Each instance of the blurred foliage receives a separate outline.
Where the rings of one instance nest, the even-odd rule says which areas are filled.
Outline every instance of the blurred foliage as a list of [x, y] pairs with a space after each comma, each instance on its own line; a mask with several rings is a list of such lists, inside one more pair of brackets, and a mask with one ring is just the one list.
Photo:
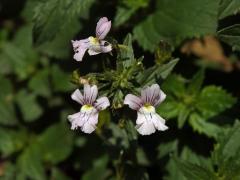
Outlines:
[[[240, 113], [239, 102], [240, 91], [239, 80], [239, 47], [240, 40], [239, 15], [240, 5], [239, 0], [168, 0], [120, 0], [116, 1], [90, 0], [30, 0], [22, 1], [13, 0], [9, 1], [0, 1], [0, 147], [0, 179], [7, 180], [43, 179], [59, 180], [82, 179], [86, 180], [99, 179], [127, 179], [204, 180], [209, 179], [236, 180], [240, 178], [240, 144], [238, 140], [240, 133], [239, 117]], [[170, 130], [163, 132], [158, 132], [150, 136], [139, 136], [135, 128], [136, 112], [130, 111], [122, 105], [126, 94], [131, 93], [138, 94], [143, 87], [158, 82], [168, 98], [157, 108], [157, 112], [166, 119]], [[71, 101], [70, 95], [74, 89], [79, 88], [86, 82], [98, 85], [100, 95], [108, 96], [111, 102], [111, 108], [100, 113], [98, 127], [95, 133], [87, 136], [79, 131], [71, 131], [67, 119], [67, 115], [79, 109]], [[82, 63], [75, 63], [70, 40], [82, 39], [94, 34], [96, 21], [106, 15], [112, 22], [113, 26], [108, 37], [114, 48], [112, 53], [90, 57], [86, 55]], [[208, 48], [205, 39], [210, 36], [216, 38], [218, 51]], [[221, 71], [221, 68], [213, 68], [212, 63], [219, 64], [224, 62], [220, 57], [232, 67], [226, 71]], [[186, 52], [196, 51], [189, 56], [181, 50], [184, 44], [195, 41], [202, 42], [202, 48], [193, 43], [185, 48]], [[205, 63], [194, 63], [199, 57]]]

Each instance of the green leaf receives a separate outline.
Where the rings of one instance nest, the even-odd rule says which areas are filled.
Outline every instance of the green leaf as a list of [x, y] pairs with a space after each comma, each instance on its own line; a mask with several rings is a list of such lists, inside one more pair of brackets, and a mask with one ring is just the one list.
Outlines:
[[181, 76], [176, 74], [173, 74], [169, 75], [163, 83], [162, 86], [163, 91], [168, 93], [169, 95], [169, 93], [179, 98], [181, 98], [186, 94], [186, 90], [185, 86], [186, 80]]
[[182, 128], [184, 125], [186, 121], [189, 116], [190, 112], [191, 114], [191, 109], [185, 106], [181, 106], [179, 109], [178, 120], [178, 128]]
[[187, 146], [184, 146], [180, 156], [181, 160], [187, 161], [194, 164], [204, 167], [209, 170], [212, 171], [214, 170], [211, 159], [201, 155], [197, 153]]
[[111, 129], [112, 133], [110, 137], [108, 138], [108, 142], [112, 145], [118, 147], [126, 149], [130, 146], [130, 143], [128, 138], [129, 138], [127, 133], [125, 129], [120, 128], [119, 126], [114, 123], [110, 123], [109, 125], [109, 129]]
[[55, 38], [57, 34], [61, 31], [63, 32], [67, 28], [66, 25], [67, 24], [73, 19], [79, 18], [80, 16], [84, 16], [89, 13], [88, 12], [90, 8], [94, 1], [94, 0], [69, 1], [62, 0], [51, 0], [47, 1], [39, 2], [39, 3], [35, 9], [33, 34], [34, 38], [34, 39], [37, 45], [39, 45], [43, 43], [44, 42], [50, 41]]
[[187, 90], [189, 94], [197, 94], [200, 90], [202, 86], [205, 76], [204, 75], [204, 70], [202, 69], [194, 75], [189, 85]]
[[0, 124], [7, 125], [13, 125], [17, 124], [17, 120], [14, 109], [13, 102], [14, 98], [12, 92], [12, 85], [9, 80], [1, 76], [0, 77], [0, 85], [1, 89], [0, 94], [0, 115], [1, 113], [0, 120]]
[[218, 142], [215, 146], [214, 152], [212, 154], [212, 158], [214, 162], [217, 167], [217, 172], [218, 176], [225, 180], [230, 179], [236, 180], [240, 178], [239, 167], [240, 169], [240, 144], [238, 140], [240, 133], [240, 125], [239, 121], [236, 121], [232, 128], [225, 129], [223, 130], [221, 134], [219, 134], [218, 138], [217, 136]]
[[164, 79], [169, 75], [177, 63], [178, 63], [179, 59], [174, 59], [172, 60], [166, 64], [160, 65], [156, 65], [147, 69], [142, 73], [140, 73], [137, 77], [137, 82], [143, 86], [149, 85], [155, 83], [156, 81], [157, 80], [161, 78]]
[[20, 109], [24, 119], [26, 122], [30, 122], [34, 121], [42, 115], [43, 111], [40, 105], [37, 103], [36, 96], [35, 94], [31, 94], [24, 90], [22, 90], [18, 92], [16, 99], [18, 105]]
[[220, 87], [212, 86], [206, 86], [201, 92], [199, 98], [198, 97], [195, 105], [198, 110], [202, 113], [203, 117], [208, 118], [212, 117], [218, 114], [231, 107], [236, 101], [237, 100]]
[[149, 166], [150, 164], [150, 163], [149, 159], [148, 159], [146, 154], [142, 148], [137, 148], [136, 155], [137, 161], [139, 165], [144, 166]]
[[2, 50], [2, 54], [3, 58], [8, 60], [9, 65], [14, 69], [14, 73], [16, 73], [18, 78], [18, 79], [23, 80], [29, 77], [36, 69], [36, 65], [39, 59], [39, 57], [37, 53], [32, 47], [32, 40], [31, 33], [32, 27], [30, 26], [24, 26], [24, 27], [18, 30], [12, 42], [8, 42], [4, 43], [1, 50]]
[[83, 175], [81, 179], [84, 180], [90, 180], [95, 179], [102, 180], [106, 179], [106, 178], [109, 174], [110, 172], [107, 170], [108, 156], [105, 155], [101, 157], [100, 158], [95, 160], [93, 165], [92, 169], [91, 169], [85, 173]]
[[217, 12], [219, 4], [219, 0], [212, 1], [206, 0], [198, 0], [194, 1], [190, 0], [184, 0], [180, 3], [176, 0], [167, 1], [163, 0], [158, 1], [157, 11], [151, 15], [145, 20], [134, 28], [134, 37], [142, 47], [146, 50], [154, 51], [156, 47], [161, 40], [166, 40], [170, 43], [174, 45], [181, 43], [184, 39], [188, 38], [197, 37], [204, 35], [210, 34], [214, 34], [217, 28]]
[[49, 71], [47, 68], [37, 72], [31, 79], [28, 84], [29, 87], [35, 94], [40, 95], [45, 97], [49, 97], [51, 93], [50, 88], [49, 75]]
[[70, 83], [70, 78], [69, 74], [63, 71], [59, 66], [55, 65], [53, 65], [51, 69], [51, 75], [53, 87], [53, 90], [57, 92], [68, 92], [73, 89], [74, 86]]
[[137, 10], [137, 8], [135, 7], [131, 8], [127, 7], [123, 7], [121, 6], [117, 8], [116, 17], [115, 15], [114, 22], [114, 26], [117, 27], [124, 24]]
[[216, 177], [214, 173], [203, 167], [186, 161], [179, 160], [178, 158], [174, 157], [173, 158], [175, 162], [176, 162], [177, 166], [181, 171], [187, 179], [202, 180], [209, 179], [207, 180], [212, 180], [216, 179]]
[[240, 44], [239, 46], [240, 38], [240, 24], [236, 24], [222, 29], [219, 31], [218, 32], [218, 36], [220, 39], [222, 41], [230, 45], [234, 51], [240, 51]]
[[161, 144], [157, 147], [158, 155], [157, 157], [160, 159], [164, 157], [165, 156], [170, 155], [170, 153], [175, 152], [177, 151], [178, 145], [178, 140], [174, 140], [169, 142]]
[[[236, 121], [233, 127], [222, 133], [221, 136], [218, 136], [218, 142], [217, 146], [215, 146], [213, 157], [218, 164], [220, 164], [224, 161], [228, 160], [230, 158], [236, 158], [237, 152], [239, 152], [240, 148], [240, 144], [238, 140], [240, 136], [240, 125], [239, 121]], [[240, 156], [238, 157], [238, 160], [240, 160]]]
[[54, 125], [50, 127], [39, 137], [38, 141], [42, 155], [44, 161], [50, 162], [54, 164], [56, 164], [66, 159], [70, 154], [72, 150], [73, 141], [73, 137], [70, 131], [70, 130], [66, 124], [60, 123]]
[[240, 1], [236, 0], [221, 0], [220, 6], [219, 9], [219, 19], [222, 19], [230, 15], [237, 14], [240, 10]]
[[125, 38], [123, 44], [123, 46], [119, 45], [119, 51], [118, 56], [117, 58], [119, 62], [118, 61], [118, 66], [120, 66], [116, 69], [122, 68], [121, 69], [130, 67], [131, 65], [135, 63], [136, 59], [135, 61], [134, 54], [132, 44], [132, 35], [129, 33]]
[[0, 179], [3, 180], [11, 180], [15, 179], [16, 169], [16, 168], [15, 164], [8, 162], [4, 162], [3, 166], [4, 172], [1, 174]]
[[70, 54], [70, 48], [72, 51], [72, 46], [69, 44], [71, 43], [70, 40], [73, 39], [75, 34], [79, 31], [81, 27], [77, 19], [74, 19], [69, 22], [64, 24], [63, 28], [61, 29], [55, 37], [50, 42], [46, 42], [40, 45], [38, 48], [39, 51], [51, 57], [62, 59], [68, 58]]
[[118, 109], [122, 107], [123, 107], [123, 101], [124, 95], [122, 91], [121, 90], [117, 90], [115, 94], [112, 102], [112, 106], [114, 109]]
[[138, 9], [147, 7], [149, 3], [149, 0], [123, 0], [121, 4], [117, 7], [117, 11], [114, 20], [114, 26], [116, 26], [116, 27], [124, 24]]
[[70, 178], [65, 175], [61, 170], [56, 168], [52, 168], [51, 173], [51, 180], [70, 180]]
[[[32, 179], [37, 180], [45, 180], [46, 178], [44, 170], [44, 167], [41, 160], [41, 151], [38, 145], [39, 144], [34, 143], [24, 150], [24, 152], [18, 157], [18, 161], [17, 164], [20, 172], [24, 174], [26, 176]], [[26, 177], [25, 179], [27, 179]]]
[[178, 116], [179, 112], [183, 105], [173, 100], [169, 100], [168, 96], [167, 99], [162, 103], [158, 106], [156, 110], [157, 112], [158, 113], [165, 118], [168, 119], [174, 118]]
[[223, 127], [221, 127], [216, 124], [214, 124], [210, 122], [206, 121], [207, 120], [201, 117], [201, 116], [196, 113], [194, 113], [190, 115], [189, 122], [193, 129], [198, 132], [198, 133], [207, 135], [209, 137], [217, 138], [218, 134], [221, 132], [222, 128]]
[[0, 128], [0, 149], [1, 155], [2, 157], [6, 157], [16, 152], [17, 152], [23, 148], [26, 142], [27, 138], [26, 132], [20, 130], [16, 131], [4, 128]]

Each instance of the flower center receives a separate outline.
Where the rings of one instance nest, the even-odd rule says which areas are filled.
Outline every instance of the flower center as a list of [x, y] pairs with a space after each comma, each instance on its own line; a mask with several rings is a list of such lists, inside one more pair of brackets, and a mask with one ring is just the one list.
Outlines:
[[90, 42], [90, 44], [95, 45], [99, 45], [99, 41], [98, 38], [91, 36], [88, 38]]
[[155, 113], [155, 107], [148, 103], [145, 103], [147, 104], [143, 104], [145, 105], [141, 108], [144, 113]]
[[95, 108], [91, 105], [87, 104], [82, 106], [80, 111], [83, 113], [87, 113], [92, 112], [92, 110]]

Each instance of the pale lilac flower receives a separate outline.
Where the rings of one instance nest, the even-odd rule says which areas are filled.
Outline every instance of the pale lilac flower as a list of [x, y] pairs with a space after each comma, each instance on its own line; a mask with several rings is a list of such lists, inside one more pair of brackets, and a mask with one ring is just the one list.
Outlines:
[[88, 38], [80, 40], [72, 40], [73, 48], [75, 53], [74, 55], [74, 59], [77, 61], [82, 61], [82, 59], [87, 49], [89, 55], [96, 55], [100, 53], [107, 53], [111, 51], [112, 49], [112, 45], [108, 42], [104, 40], [104, 39], [110, 30], [111, 26], [111, 21], [107, 21], [109, 20], [105, 17], [102, 17], [98, 22], [96, 28], [96, 37], [91, 36]]
[[136, 110], [137, 112], [136, 128], [138, 132], [142, 135], [149, 135], [153, 133], [157, 130], [164, 131], [168, 129], [168, 128], [165, 124], [165, 120], [156, 113], [155, 108], [158, 105], [162, 102], [163, 102], [166, 97], [165, 93], [161, 90], [158, 84], [154, 84], [151, 86], [146, 88], [141, 91], [141, 95], [140, 97], [130, 94], [127, 95], [124, 100], [124, 104], [128, 104], [130, 108]]
[[107, 97], [101, 97], [96, 100], [98, 94], [98, 90], [96, 85], [91, 86], [85, 83], [84, 88], [84, 92], [83, 96], [79, 89], [75, 90], [71, 96], [72, 99], [82, 105], [80, 112], [73, 114], [68, 116], [68, 119], [71, 123], [71, 129], [73, 130], [79, 128], [84, 132], [89, 134], [93, 132], [96, 128], [96, 124], [98, 123], [98, 117], [99, 111], [106, 109], [110, 104], [110, 103]]

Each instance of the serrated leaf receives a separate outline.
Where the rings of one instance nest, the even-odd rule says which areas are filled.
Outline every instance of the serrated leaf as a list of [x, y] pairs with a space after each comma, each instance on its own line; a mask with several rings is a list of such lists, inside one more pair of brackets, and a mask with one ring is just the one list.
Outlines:
[[212, 158], [215, 164], [218, 168], [217, 169], [217, 173], [219, 177], [223, 177], [224, 180], [231, 179], [235, 180], [239, 179], [240, 175], [239, 171], [240, 165], [240, 144], [238, 140], [240, 132], [240, 125], [239, 121], [236, 121], [233, 127], [224, 130], [218, 137], [218, 142], [215, 146], [214, 152], [212, 154]]
[[222, 128], [216, 124], [214, 124], [210, 122], [206, 121], [207, 120], [203, 118], [199, 115], [195, 113], [191, 114], [189, 118], [189, 122], [193, 129], [194, 130], [201, 134], [204, 134], [208, 136], [209, 137], [217, 138], [218, 134], [221, 132]]
[[34, 26], [33, 31], [34, 39], [37, 45], [39, 45], [43, 43], [44, 42], [50, 41], [55, 38], [58, 33], [66, 28], [66, 24], [73, 19], [78, 18], [87, 14], [88, 14], [89, 9], [93, 3], [95, 1], [93, 0], [72, 1], [58, 0], [48, 0], [50, 1], [39, 2], [35, 10], [34, 21]]
[[[221, 136], [218, 136], [218, 143], [216, 147], [215, 145], [215, 150], [213, 156], [213, 157], [220, 165], [222, 162], [234, 157], [236, 158], [237, 152], [239, 152], [240, 148], [240, 144], [238, 140], [240, 136], [240, 123], [237, 121], [236, 121], [233, 127], [224, 132], [224, 130]], [[237, 158], [240, 159], [240, 157]]]
[[219, 9], [219, 19], [222, 19], [230, 15], [237, 14], [240, 10], [240, 1], [238, 0], [221, 0], [220, 6]]
[[20, 90], [22, 91], [18, 92], [16, 99], [18, 105], [20, 109], [24, 119], [26, 122], [30, 122], [34, 121], [42, 115], [43, 111], [40, 105], [37, 103], [36, 96], [35, 94], [31, 94], [24, 90]]
[[204, 118], [208, 118], [212, 117], [229, 108], [236, 102], [236, 99], [233, 97], [220, 87], [212, 86], [206, 86], [201, 92], [199, 98], [198, 97], [195, 105], [197, 109], [201, 112]]
[[154, 83], [161, 78], [164, 79], [169, 75], [177, 63], [178, 63], [179, 59], [174, 59], [172, 60], [166, 64], [160, 65], [156, 65], [152, 67], [147, 69], [142, 73], [141, 73], [136, 77], [137, 82], [143, 86], [149, 85]]
[[208, 34], [214, 34], [217, 28], [217, 13], [219, 2], [219, 0], [214, 1], [204, 0], [199, 0], [195, 1], [189, 0], [184, 0], [180, 3], [176, 0], [168, 1], [162, 0], [158, 1], [157, 11], [151, 15], [144, 21], [135, 27], [133, 31], [134, 33], [134, 37], [142, 47], [146, 50], [154, 51], [157, 45], [161, 40], [165, 40], [174, 45], [178, 44], [183, 40], [187, 38], [197, 37]]
[[73, 141], [73, 137], [70, 131], [66, 125], [61, 123], [54, 125], [50, 127], [39, 137], [38, 141], [40, 150], [41, 150], [42, 156], [44, 161], [50, 162], [54, 164], [58, 163], [66, 159], [71, 152], [72, 150]]
[[219, 31], [218, 32], [218, 36], [220, 39], [221, 40], [226, 43], [230, 45], [230, 47], [231, 45], [233, 50], [240, 51], [240, 24], [236, 24], [222, 29]]
[[175, 157], [173, 157], [174, 161], [176, 162], [177, 166], [181, 171], [187, 179], [202, 180], [208, 179], [209, 180], [215, 180], [216, 178], [215, 174], [209, 170], [204, 168], [204, 167], [185, 161], [182, 161], [179, 159]]
[[204, 167], [209, 170], [212, 171], [214, 170], [211, 159], [201, 155], [197, 153], [191, 149], [187, 146], [184, 146], [180, 156], [181, 160], [187, 161], [194, 164]]

